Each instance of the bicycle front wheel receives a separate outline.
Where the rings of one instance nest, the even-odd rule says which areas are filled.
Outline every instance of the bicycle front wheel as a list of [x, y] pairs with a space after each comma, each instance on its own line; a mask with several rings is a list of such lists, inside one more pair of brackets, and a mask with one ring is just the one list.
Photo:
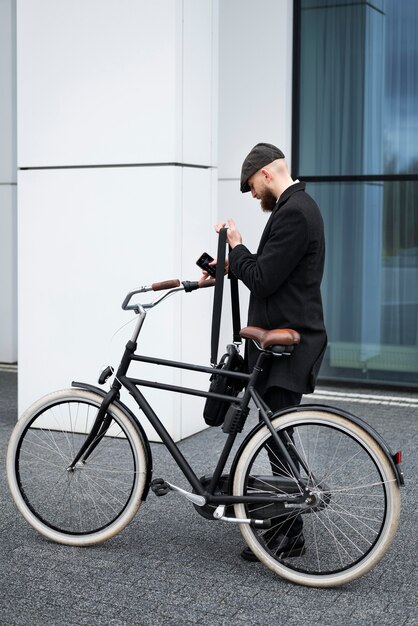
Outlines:
[[288, 494], [287, 505], [235, 505], [236, 517], [270, 519], [272, 526], [267, 530], [261, 530], [242, 524], [241, 530], [248, 545], [259, 560], [275, 572], [294, 583], [319, 587], [331, 587], [347, 583], [365, 574], [383, 557], [393, 538], [398, 524], [400, 508], [400, 494], [393, 468], [378, 443], [362, 428], [350, 420], [330, 411], [309, 409], [290, 412], [272, 419], [272, 424], [282, 440], [295, 450], [291, 454], [292, 459], [300, 458], [299, 469], [303, 484], [315, 498], [315, 505], [296, 504], [292, 507], [292, 499], [300, 502], [301, 490], [297, 485], [292, 471], [279, 455], [266, 426], [257, 430], [241, 452], [233, 479], [233, 495], [275, 494]]
[[61, 543], [76, 546], [85, 546], [102, 542], [114, 536], [126, 526], [138, 510], [146, 484], [148, 457], [141, 437], [133, 420], [114, 404], [110, 405], [106, 415], [106, 427], [97, 436], [88, 453], [83, 455], [74, 467], [70, 467], [92, 428], [102, 401], [102, 397], [86, 390], [70, 389], [49, 394], [31, 406], [17, 423], [10, 440], [7, 459], [7, 470], [10, 489], [17, 506], [24, 517], [34, 528], [48, 539]]

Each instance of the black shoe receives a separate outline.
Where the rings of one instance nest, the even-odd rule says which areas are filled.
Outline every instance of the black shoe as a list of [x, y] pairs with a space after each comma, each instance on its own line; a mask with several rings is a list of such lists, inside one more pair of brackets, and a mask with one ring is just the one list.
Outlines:
[[[279, 558], [297, 557], [305, 554], [306, 550], [303, 534], [296, 536], [289, 536], [281, 534], [278, 534], [266, 546]], [[245, 560], [253, 562], [259, 561], [258, 559], [248, 546], [242, 551], [240, 556]]]

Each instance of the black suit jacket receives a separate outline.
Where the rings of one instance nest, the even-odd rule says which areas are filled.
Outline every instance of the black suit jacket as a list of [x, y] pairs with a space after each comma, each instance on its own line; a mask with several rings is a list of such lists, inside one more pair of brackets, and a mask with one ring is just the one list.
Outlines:
[[[301, 393], [308, 393], [313, 391], [327, 341], [324, 323], [320, 285], [323, 274], [325, 251], [323, 220], [318, 207], [312, 198], [304, 191], [306, 184], [297, 182], [285, 190], [278, 200], [265, 228], [256, 254], [252, 254], [244, 245], [240, 244], [230, 251], [229, 260], [231, 270], [251, 291], [248, 316], [248, 325], [269, 329], [280, 328], [293, 328], [301, 334], [301, 343], [295, 347], [291, 357], [274, 357], [269, 377], [264, 376], [259, 387], [260, 391], [271, 386], [279, 386]], [[259, 353], [253, 342], [247, 342], [246, 359], [250, 372]]]

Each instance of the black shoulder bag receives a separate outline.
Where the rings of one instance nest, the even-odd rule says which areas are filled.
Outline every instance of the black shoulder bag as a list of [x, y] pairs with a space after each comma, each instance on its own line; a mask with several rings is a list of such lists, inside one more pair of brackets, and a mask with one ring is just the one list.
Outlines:
[[[230, 281], [233, 329], [233, 344], [229, 344], [226, 348], [226, 352], [217, 363], [221, 316], [224, 279], [224, 273], [227, 229], [223, 228], [219, 233], [215, 288], [213, 306], [211, 344], [211, 364], [216, 368], [210, 379], [212, 381], [208, 391], [224, 395], [237, 396], [244, 386], [244, 382], [236, 378], [231, 378], [217, 374], [216, 370], [240, 372], [244, 371], [244, 362], [242, 357], [238, 352], [236, 345], [241, 343], [240, 332], [240, 320], [238, 286], [237, 278], [229, 271], [228, 277]], [[230, 403], [214, 398], [207, 398], [204, 408], [203, 415], [206, 423], [210, 426], [220, 426], [223, 422]]]

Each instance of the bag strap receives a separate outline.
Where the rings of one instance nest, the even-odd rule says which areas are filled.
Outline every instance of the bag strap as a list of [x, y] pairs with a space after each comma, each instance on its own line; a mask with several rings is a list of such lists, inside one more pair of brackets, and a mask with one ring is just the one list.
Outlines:
[[[211, 345], [211, 355], [210, 359], [212, 366], [216, 366], [219, 342], [222, 307], [224, 280], [225, 257], [226, 251], [227, 229], [222, 227], [219, 232], [214, 294], [212, 320]], [[238, 296], [238, 282], [236, 276], [229, 272], [228, 277], [230, 280], [233, 329], [233, 343], [241, 344], [241, 339], [239, 335], [240, 327], [239, 294]]]
[[231, 295], [232, 321], [233, 327], [233, 344], [241, 344], [242, 340], [240, 336], [241, 324], [240, 317], [239, 298], [238, 281], [236, 276], [229, 270], [228, 277], [230, 281]]

